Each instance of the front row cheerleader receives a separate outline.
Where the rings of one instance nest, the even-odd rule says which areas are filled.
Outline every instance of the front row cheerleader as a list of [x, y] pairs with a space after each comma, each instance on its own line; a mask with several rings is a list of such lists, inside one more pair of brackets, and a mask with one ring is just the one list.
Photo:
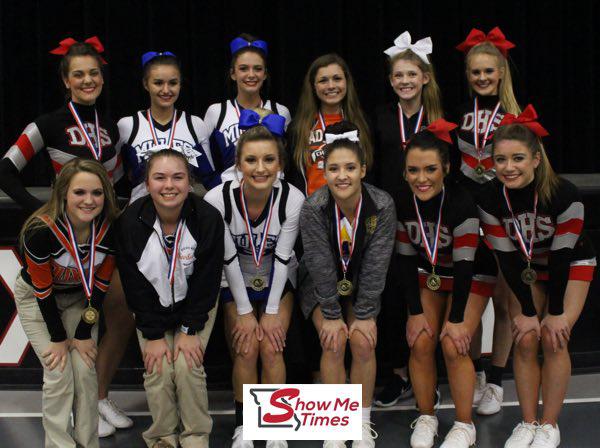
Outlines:
[[[497, 178], [491, 182], [480, 206], [480, 215], [485, 235], [493, 247], [503, 274], [512, 292], [509, 303], [509, 311], [512, 321], [514, 344], [513, 366], [517, 392], [524, 420], [516, 426], [506, 443], [504, 448], [557, 447], [560, 443], [560, 434], [557, 422], [572, 370], [568, 347], [571, 332], [584, 306], [596, 263], [593, 247], [583, 232], [584, 208], [576, 188], [573, 184], [556, 176], [550, 165], [540, 138], [548, 134], [536, 120], [537, 116], [532, 106], [528, 106], [518, 118], [507, 113], [493, 137], [493, 155]], [[540, 388], [542, 393], [543, 413], [538, 420], [538, 402]], [[541, 345], [544, 361], [541, 367], [538, 361], [538, 352]]]
[[138, 338], [145, 366], [144, 385], [153, 423], [142, 435], [149, 448], [208, 447], [212, 421], [208, 413], [208, 402], [203, 358], [214, 322], [221, 278], [223, 253], [223, 224], [218, 212], [201, 198], [190, 192], [190, 177], [188, 160], [181, 152], [165, 149], [152, 154], [147, 162], [145, 182], [149, 195], [134, 201], [120, 217], [117, 226], [118, 265], [128, 304], [135, 315]]
[[[262, 382], [273, 384], [286, 383], [286, 370], [283, 355], [287, 332], [291, 319], [297, 264], [293, 250], [297, 235], [300, 210], [304, 197], [300, 191], [283, 180], [278, 180], [278, 173], [284, 169], [282, 136], [285, 130], [285, 118], [264, 109], [257, 112], [247, 109], [241, 111], [239, 127], [246, 130], [237, 142], [235, 167], [242, 173], [242, 180], [228, 181], [210, 191], [205, 199], [220, 211], [225, 227], [225, 241], [224, 270], [228, 286], [221, 291], [224, 312], [225, 332], [233, 362], [232, 382], [234, 391], [236, 423], [232, 448], [253, 448], [253, 441], [243, 439], [243, 385], [257, 383], [257, 364], [259, 356], [262, 363]], [[287, 448], [287, 441], [271, 440], [266, 443], [267, 448]]]
[[[362, 182], [366, 172], [366, 154], [359, 142], [358, 129], [348, 122], [341, 122], [327, 127], [324, 154], [324, 173], [327, 184], [316, 191], [303, 204], [300, 216], [300, 223], [304, 254], [301, 265], [306, 267], [306, 275], [300, 274], [301, 306], [305, 317], [311, 317], [319, 335], [322, 347], [321, 367], [322, 381], [327, 384], [343, 384], [346, 380], [344, 361], [347, 340], [349, 340], [352, 357], [350, 376], [352, 384], [362, 384], [362, 440], [353, 441], [353, 448], [374, 448], [377, 435], [371, 426], [370, 415], [376, 372], [375, 348], [377, 341], [376, 318], [380, 310], [380, 296], [384, 286], [392, 249], [395, 229], [394, 203], [391, 197], [385, 192]], [[347, 446], [343, 441], [324, 441], [323, 448], [338, 448]]]
[[445, 448], [468, 448], [476, 443], [476, 431], [472, 421], [472, 405], [475, 377], [473, 363], [468, 355], [471, 338], [476, 330], [493, 287], [493, 281], [477, 272], [475, 257], [479, 240], [479, 221], [475, 204], [465, 189], [444, 180], [449, 170], [449, 154], [447, 142], [451, 142], [449, 131], [457, 126], [440, 119], [411, 138], [406, 149], [405, 183], [396, 196], [398, 218], [397, 247], [400, 256], [398, 274], [408, 289], [406, 293], [410, 314], [407, 324], [407, 339], [410, 349], [409, 369], [416, 401], [421, 415], [411, 425], [414, 429], [410, 441], [412, 448], [431, 448], [438, 430], [438, 421], [434, 413], [436, 376], [435, 353], [439, 338], [443, 350], [452, 397], [456, 407], [456, 420], [441, 446]]
[[[98, 387], [95, 366], [97, 351], [96, 345], [99, 313], [114, 267], [114, 248], [111, 224], [118, 212], [116, 200], [107, 172], [99, 162], [77, 158], [65, 164], [55, 181], [49, 202], [36, 211], [24, 224], [20, 237], [20, 244], [25, 264], [15, 283], [14, 296], [21, 324], [43, 367], [43, 424], [45, 432], [45, 446], [55, 448], [98, 447]], [[70, 415], [73, 410], [76, 422], [71, 432]]]

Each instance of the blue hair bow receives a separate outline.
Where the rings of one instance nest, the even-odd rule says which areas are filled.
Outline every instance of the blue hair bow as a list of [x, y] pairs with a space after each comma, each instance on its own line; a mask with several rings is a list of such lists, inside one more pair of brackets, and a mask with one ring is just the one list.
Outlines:
[[171, 56], [176, 58], [175, 54], [169, 51], [161, 52], [150, 51], [143, 54], [141, 60], [142, 58], [142, 67], [143, 67], [149, 62], [153, 59], [160, 56]]
[[266, 56], [268, 53], [268, 46], [266, 41], [262, 40], [256, 40], [251, 42], [244, 39], [244, 38], [239, 37], [231, 40], [230, 46], [231, 54], [233, 55], [239, 51], [244, 48], [250, 47], [254, 47], [262, 51]]
[[246, 130], [259, 125], [266, 127], [271, 133], [280, 137], [283, 137], [285, 132], [285, 117], [277, 114], [270, 114], [261, 119], [260, 115], [254, 111], [249, 109], [245, 109], [241, 111], [239, 121], [239, 129]]

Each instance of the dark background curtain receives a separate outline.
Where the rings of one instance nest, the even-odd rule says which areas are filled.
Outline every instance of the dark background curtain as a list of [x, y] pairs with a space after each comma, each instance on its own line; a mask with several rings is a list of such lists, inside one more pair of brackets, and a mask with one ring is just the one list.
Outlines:
[[[347, 60], [354, 76], [363, 107], [369, 115], [379, 103], [393, 99], [387, 78], [386, 58], [383, 52], [403, 30], [409, 30], [414, 40], [431, 35], [434, 45], [433, 59], [447, 114], [468, 98], [462, 54], [453, 48], [475, 27], [487, 32], [497, 24], [517, 46], [510, 53], [516, 96], [521, 105], [533, 103], [551, 135], [545, 142], [553, 165], [560, 172], [600, 172], [600, 162], [595, 145], [596, 130], [600, 123], [598, 69], [600, 38], [596, 28], [600, 18], [600, 8], [597, 1], [534, 2], [530, 1], [479, 2], [449, 1], [444, 3], [411, 1], [305, 1], [247, 2], [174, 0], [166, 1], [122, 1], [94, 0], [42, 1], [22, 0], [0, 2], [0, 154], [4, 153], [27, 124], [41, 114], [55, 109], [63, 103], [63, 94], [57, 71], [58, 57], [48, 54], [63, 37], [71, 36], [78, 40], [97, 34], [106, 47], [105, 89], [99, 102], [115, 120], [147, 106], [147, 96], [141, 85], [140, 55], [147, 50], [170, 50], [182, 59], [185, 84], [178, 106], [202, 117], [208, 105], [226, 97], [225, 79], [229, 63], [228, 42], [240, 32], [252, 33], [268, 41], [270, 49], [271, 96], [294, 111], [305, 71], [313, 58], [328, 52], [337, 52]], [[28, 184], [43, 184], [46, 162], [39, 157], [25, 171]]]

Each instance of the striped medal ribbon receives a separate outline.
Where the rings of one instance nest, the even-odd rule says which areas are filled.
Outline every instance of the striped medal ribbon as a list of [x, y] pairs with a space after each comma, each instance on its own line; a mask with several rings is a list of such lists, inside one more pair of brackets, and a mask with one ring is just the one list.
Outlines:
[[362, 207], [362, 195], [361, 195], [355, 210], [354, 218], [352, 224], [352, 234], [348, 257], [345, 259], [343, 252], [342, 229], [342, 213], [337, 203], [335, 205], [336, 232], [338, 248], [342, 265], [343, 279], [337, 282], [337, 291], [340, 296], [348, 296], [352, 294], [354, 288], [352, 282], [345, 277], [350, 263], [355, 245], [356, 235], [357, 230]]
[[[402, 107], [399, 101], [398, 106], [398, 118], [400, 130], [401, 143], [402, 149], [405, 149], [408, 142], [406, 136], [404, 124], [404, 117]], [[417, 122], [413, 133], [416, 134], [421, 129], [424, 113], [424, 108], [422, 104], [419, 111]]]
[[435, 268], [437, 263], [438, 253], [439, 234], [440, 234], [442, 215], [442, 209], [445, 197], [445, 187], [442, 187], [442, 194], [438, 213], [438, 217], [435, 232], [435, 238], [433, 243], [433, 247], [431, 247], [425, 230], [423, 220], [420, 213], [416, 195], [413, 194], [413, 200], [421, 234], [421, 238], [429, 261], [432, 267], [432, 272], [427, 276], [426, 285], [430, 290], [435, 291], [441, 287], [441, 279], [439, 275], [435, 273]]
[[[169, 134], [166, 140], [168, 149], [173, 149], [172, 145], [174, 139], [177, 121], [176, 118], [178, 110], [174, 109], [173, 116], [171, 121], [171, 125], [169, 130]], [[159, 146], [158, 138], [150, 110], [149, 108], [147, 111], [147, 118], [149, 125], [152, 137], [155, 147]]]
[[68, 107], [78, 127], [82, 133], [86, 142], [86, 144], [92, 153], [95, 159], [96, 160], [100, 161], [102, 156], [102, 150], [101, 137], [98, 114], [94, 108], [95, 120], [96, 136], [97, 147], [93, 142], [90, 136], [86, 130], [84, 125], [77, 111], [75, 104], [71, 100], [68, 104]]
[[483, 176], [486, 170], [485, 166], [480, 162], [483, 157], [484, 151], [489, 134], [494, 121], [497, 115], [501, 105], [500, 100], [496, 105], [488, 121], [482, 140], [479, 137], [479, 108], [477, 96], [474, 100], [474, 126], [473, 130], [474, 144], [477, 154], [478, 163], [475, 169], [476, 175], [480, 177]]

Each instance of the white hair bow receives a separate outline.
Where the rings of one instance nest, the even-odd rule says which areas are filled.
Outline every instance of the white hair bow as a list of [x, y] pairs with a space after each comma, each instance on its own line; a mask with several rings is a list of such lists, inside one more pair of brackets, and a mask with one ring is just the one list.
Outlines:
[[394, 40], [394, 45], [383, 52], [391, 58], [400, 53], [410, 49], [413, 52], [422, 60], [427, 64], [430, 64], [427, 55], [432, 54], [432, 41], [430, 37], [424, 38], [412, 44], [411, 41], [411, 37], [409, 32], [405, 31]]
[[336, 134], [326, 133], [325, 136], [325, 140], [326, 144], [330, 144], [335, 141], [338, 140], [343, 139], [347, 139], [353, 142], [359, 142], [358, 132], [357, 130], [353, 130], [353, 131], [346, 132], [341, 134]]

